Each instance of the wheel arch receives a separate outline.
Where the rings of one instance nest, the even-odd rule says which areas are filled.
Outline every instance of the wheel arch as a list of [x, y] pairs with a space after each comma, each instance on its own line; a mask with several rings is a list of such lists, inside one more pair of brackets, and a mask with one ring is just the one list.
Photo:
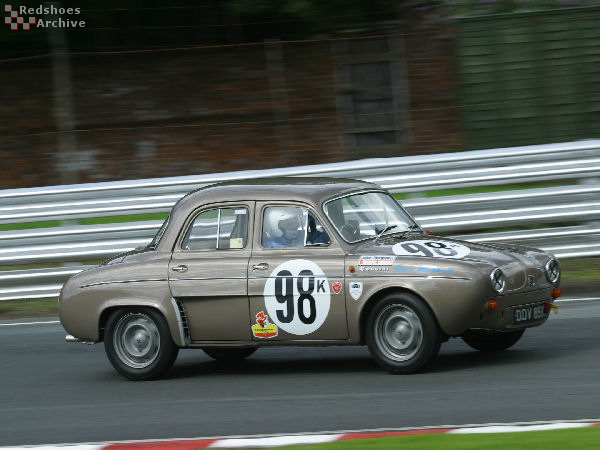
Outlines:
[[155, 302], [142, 300], [122, 299], [113, 299], [102, 305], [98, 319], [98, 331], [99, 341], [104, 341], [104, 333], [108, 319], [115, 311], [124, 308], [146, 308], [154, 310], [161, 314], [165, 319], [168, 325], [171, 337], [174, 343], [179, 347], [185, 347], [186, 343], [180, 327], [179, 312], [176, 308], [176, 304], [166, 304], [163, 302]]
[[413, 295], [420, 299], [423, 303], [430, 311], [435, 320], [440, 332], [445, 338], [445, 334], [441, 327], [437, 316], [433, 308], [425, 298], [417, 292], [409, 288], [398, 286], [390, 286], [382, 289], [373, 294], [364, 304], [360, 312], [359, 319], [359, 327], [360, 337], [359, 341], [361, 345], [365, 344], [365, 337], [367, 322], [367, 320], [371, 311], [377, 302], [382, 298], [390, 294], [399, 293], [405, 293]]

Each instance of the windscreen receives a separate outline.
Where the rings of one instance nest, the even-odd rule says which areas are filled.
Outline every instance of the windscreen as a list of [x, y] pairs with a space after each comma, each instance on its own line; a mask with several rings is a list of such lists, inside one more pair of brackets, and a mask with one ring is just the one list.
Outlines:
[[325, 212], [342, 237], [347, 241], [351, 243], [370, 238], [374, 238], [381, 234], [400, 232], [416, 229], [420, 229], [410, 216], [406, 213], [396, 200], [386, 193], [378, 192], [370, 192], [343, 197], [326, 203], [324, 207]]

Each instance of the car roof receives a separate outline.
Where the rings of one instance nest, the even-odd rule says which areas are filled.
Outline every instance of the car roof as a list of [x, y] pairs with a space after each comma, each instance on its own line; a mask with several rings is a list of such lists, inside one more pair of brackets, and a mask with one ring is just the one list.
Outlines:
[[330, 198], [356, 191], [366, 190], [381, 189], [378, 185], [362, 181], [350, 179], [318, 177], [280, 177], [276, 178], [262, 178], [250, 180], [240, 180], [224, 182], [206, 186], [191, 192], [182, 198], [174, 208], [181, 209], [194, 208], [201, 204], [232, 201], [300, 201], [315, 205], [319, 205], [324, 201]]
[[158, 245], [159, 249], [170, 249], [187, 217], [194, 211], [204, 205], [227, 202], [262, 201], [287, 202], [292, 201], [304, 202], [317, 208], [326, 200], [355, 192], [381, 190], [383, 189], [376, 184], [350, 179], [315, 177], [281, 177], [277, 178], [261, 178], [250, 180], [238, 180], [219, 183], [203, 187], [187, 194], [176, 203], [171, 212], [169, 223], [161, 240]]

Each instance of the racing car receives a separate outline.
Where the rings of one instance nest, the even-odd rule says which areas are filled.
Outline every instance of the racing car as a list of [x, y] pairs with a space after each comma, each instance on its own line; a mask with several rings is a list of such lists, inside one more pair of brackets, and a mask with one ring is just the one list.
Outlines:
[[479, 351], [499, 351], [516, 344], [526, 329], [545, 323], [560, 294], [560, 264], [553, 254], [514, 244], [478, 244], [427, 233], [390, 193], [374, 183], [345, 179], [293, 177], [228, 182], [202, 187], [184, 196], [175, 205], [149, 245], [115, 257], [69, 278], [59, 296], [59, 315], [69, 342], [104, 342], [107, 357], [118, 373], [134, 381], [161, 377], [172, 367], [180, 348], [199, 348], [217, 360], [238, 360], [252, 355], [259, 347], [284, 346], [366, 345], [375, 360], [391, 373], [411, 373], [426, 367], [435, 357], [444, 341], [457, 336]]

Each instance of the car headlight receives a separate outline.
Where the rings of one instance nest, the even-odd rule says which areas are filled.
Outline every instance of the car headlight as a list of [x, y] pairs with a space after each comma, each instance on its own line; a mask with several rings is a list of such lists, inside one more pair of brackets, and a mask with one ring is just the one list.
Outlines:
[[552, 283], [556, 282], [560, 276], [560, 266], [558, 262], [555, 258], [550, 258], [545, 265], [545, 274], [547, 279]]
[[506, 281], [505, 276], [501, 269], [497, 268], [496, 268], [491, 272], [490, 276], [492, 287], [496, 292], [501, 292], [505, 289]]

